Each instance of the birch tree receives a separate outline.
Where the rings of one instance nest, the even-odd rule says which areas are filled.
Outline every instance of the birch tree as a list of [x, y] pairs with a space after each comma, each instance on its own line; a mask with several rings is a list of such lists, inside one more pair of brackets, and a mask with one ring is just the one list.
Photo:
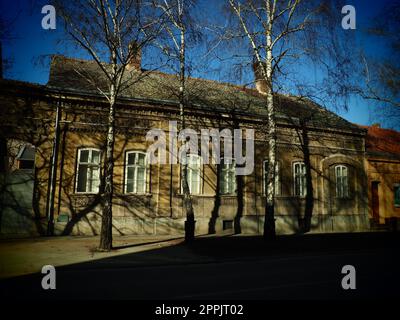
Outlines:
[[[267, 113], [268, 143], [268, 158], [265, 211], [264, 233], [264, 237], [275, 237], [274, 201], [275, 187], [274, 181], [276, 162], [276, 132], [275, 111], [273, 97], [273, 79], [274, 73], [280, 61], [286, 53], [285, 51], [275, 58], [272, 51], [279, 41], [284, 38], [286, 34], [295, 32], [304, 26], [300, 25], [292, 26], [291, 21], [299, 1], [289, 1], [285, 7], [277, 8], [277, 1], [266, 0], [262, 2], [254, 1], [250, 0], [243, 3], [235, 0], [229, 0], [230, 7], [236, 16], [239, 24], [245, 36], [249, 41], [254, 57], [254, 66], [256, 73], [256, 77], [261, 78], [264, 82], [263, 92], [265, 99]], [[287, 22], [284, 30], [277, 35], [273, 34], [274, 25], [279, 18], [285, 18]], [[258, 24], [256, 29], [254, 23]]]
[[[146, 15], [150, 12], [141, 0], [82, 0], [80, 1], [55, 1], [57, 15], [62, 19], [68, 39], [86, 52], [95, 62], [104, 77], [105, 82], [98, 79], [86, 78], [101, 95], [107, 100], [109, 107], [108, 111], [107, 128], [105, 147], [104, 180], [103, 185], [100, 189], [102, 193], [102, 219], [99, 250], [108, 251], [112, 249], [112, 220], [113, 194], [114, 190], [113, 182], [116, 106], [117, 100], [122, 91], [128, 86], [132, 85], [142, 75], [132, 72], [128, 67], [140, 50], [153, 40], [160, 26], [160, 19]], [[84, 69], [81, 76], [85, 77]]]
[[[276, 95], [284, 86], [277, 82], [278, 77], [287, 79], [296, 69], [303, 55], [311, 60], [310, 65], [318, 63], [320, 68], [325, 68], [328, 75], [335, 78], [331, 82], [321, 81], [322, 85], [315, 89], [312, 94], [326, 92], [326, 97], [332, 99], [334, 90], [339, 94], [348, 93], [347, 87], [341, 85], [345, 79], [339, 71], [344, 71], [347, 59], [339, 59], [338, 35], [336, 27], [332, 28], [332, 22], [340, 27], [340, 3], [334, 5], [329, 1], [273, 0], [227, 0], [234, 20], [234, 26], [231, 31], [231, 39], [246, 39], [252, 55], [257, 89], [264, 95], [267, 113], [266, 134], [268, 141], [268, 157], [264, 233], [264, 238], [275, 238], [275, 184], [277, 136], [276, 129]], [[310, 227], [311, 214], [307, 213], [307, 219], [306, 228]], [[298, 82], [296, 85], [304, 91], [305, 83]], [[306, 93], [302, 94], [302, 98], [307, 97]]]
[[[194, 32], [190, 11], [195, 5], [192, 0], [158, 0], [153, 2], [154, 7], [161, 11], [165, 17], [165, 21], [163, 25], [163, 38], [158, 44], [161, 50], [167, 58], [178, 64], [179, 84], [179, 91], [178, 95], [179, 105], [179, 112], [180, 130], [186, 129], [185, 112], [188, 97], [186, 87], [186, 82], [188, 66], [187, 59], [187, 46], [188, 36], [192, 41]], [[181, 164], [181, 182], [183, 194], [183, 207], [186, 218], [185, 225], [185, 239], [188, 243], [194, 239], [195, 231], [195, 218], [191, 195], [188, 180], [188, 164], [185, 158], [180, 160], [185, 160]]]

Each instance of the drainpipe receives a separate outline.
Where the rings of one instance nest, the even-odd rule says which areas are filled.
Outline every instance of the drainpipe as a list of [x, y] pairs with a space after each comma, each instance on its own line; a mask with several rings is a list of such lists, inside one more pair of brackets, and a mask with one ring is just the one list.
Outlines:
[[61, 101], [59, 100], [57, 104], [56, 110], [55, 129], [55, 135], [53, 144], [53, 148], [51, 162], [50, 181], [49, 185], [47, 213], [48, 222], [47, 229], [47, 236], [54, 236], [54, 207], [56, 186], [57, 172], [58, 156], [59, 150], [60, 130], [61, 108]]

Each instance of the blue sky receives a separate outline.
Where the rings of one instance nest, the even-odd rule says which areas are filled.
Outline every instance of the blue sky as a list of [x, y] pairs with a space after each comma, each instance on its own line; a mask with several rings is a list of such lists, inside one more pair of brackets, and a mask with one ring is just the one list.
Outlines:
[[[61, 23], [58, 23], [56, 30], [45, 30], [41, 28], [41, 22], [43, 15], [38, 1], [30, 0], [20, 0], [6, 1], [2, 0], [0, 6], [0, 12], [5, 19], [14, 21], [12, 29], [13, 39], [3, 44], [3, 57], [12, 59], [12, 68], [5, 73], [8, 78], [37, 83], [45, 84], [48, 79], [48, 65], [38, 63], [38, 57], [57, 53], [61, 53], [67, 56], [80, 57], [85, 57], [84, 53], [57, 42], [63, 35]], [[372, 17], [384, 8], [391, 1], [360, 1], [348, 1], [347, 4], [351, 4], [356, 8], [357, 20], [356, 38], [359, 43], [367, 53], [378, 56], [385, 55], [384, 44], [378, 42], [376, 38], [366, 35], [363, 31], [368, 27]], [[352, 98], [350, 102], [350, 108], [348, 112], [340, 111], [339, 114], [351, 122], [368, 125], [377, 121], [373, 117], [373, 110], [376, 106], [361, 99], [357, 98]], [[212, 13], [216, 3], [213, 1], [201, 0], [202, 9], [208, 10]], [[210, 74], [200, 74], [195, 75], [206, 78], [216, 78]], [[349, 51], [355, 45], [350, 43], [348, 47]], [[312, 76], [313, 70], [308, 73]]]

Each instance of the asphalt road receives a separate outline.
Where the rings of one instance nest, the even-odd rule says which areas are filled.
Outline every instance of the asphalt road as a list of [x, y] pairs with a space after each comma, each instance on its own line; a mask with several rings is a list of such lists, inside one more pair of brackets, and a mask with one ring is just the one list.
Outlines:
[[[305, 245], [302, 251], [294, 250], [278, 251], [280, 243], [275, 249], [273, 254], [254, 254], [248, 250], [246, 255], [239, 254], [248, 243], [238, 247], [238, 255], [227, 240], [226, 245], [216, 249], [210, 242], [192, 250], [202, 257], [209, 251], [214, 256], [223, 251], [229, 253], [224, 255], [220, 254], [220, 259], [192, 261], [186, 263], [149, 265], [138, 266], [134, 262], [141, 257], [137, 255], [127, 255], [64, 267], [56, 268], [56, 290], [43, 290], [41, 286], [42, 274], [37, 274], [4, 280], [0, 282], [1, 299], [167, 299], [204, 299], [208, 300], [219, 299], [238, 299], [242, 300], [277, 299], [395, 299], [400, 297], [400, 263], [398, 245], [392, 238], [371, 242], [376, 239], [351, 239], [343, 238], [338, 246], [326, 248], [320, 244], [319, 250], [307, 250], [314, 243], [324, 243], [316, 239]], [[343, 265], [353, 265], [356, 270], [356, 290], [344, 290], [340, 284], [344, 276], [341, 272]], [[352, 243], [345, 247], [347, 239]], [[148, 254], [156, 255], [161, 253], [153, 252]]]

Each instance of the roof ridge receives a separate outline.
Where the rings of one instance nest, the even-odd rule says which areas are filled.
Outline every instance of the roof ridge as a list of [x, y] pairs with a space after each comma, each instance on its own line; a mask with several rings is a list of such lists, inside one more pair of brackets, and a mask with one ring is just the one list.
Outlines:
[[[188, 75], [187, 79], [192, 80], [205, 81], [203, 82], [215, 83], [220, 85], [224, 85], [242, 90], [247, 90], [255, 93], [259, 92], [254, 88], [247, 87], [246, 85], [240, 85], [228, 82], [198, 77], [189, 77]], [[73, 57], [66, 56], [62, 54], [53, 54], [52, 57], [52, 62], [57, 58], [61, 58], [67, 60], [81, 62], [93, 63], [97, 63], [97, 62], [93, 60]], [[156, 70], [153, 70], [141, 69], [145, 72], [151, 72], [152, 74], [156, 74], [164, 76], [174, 76], [174, 74], [160, 71]], [[106, 62], [101, 62], [107, 65], [108, 64], [110, 64]]]
[[[187, 79], [192, 80], [211, 83], [212, 84], [225, 85], [225, 86], [238, 89], [247, 93], [250, 93], [257, 96], [261, 97], [265, 96], [261, 93], [255, 88], [249, 87], [245, 85], [240, 85], [228, 82], [209, 79], [205, 78], [195, 77], [189, 77], [188, 75]], [[52, 57], [57, 57], [72, 61], [85, 62], [92, 63], [96, 63], [96, 61], [88, 59], [69, 57], [62, 54], [53, 54]], [[302, 99], [304, 98], [308, 100], [320, 108], [329, 111], [328, 110], [314, 101], [306, 97], [298, 96], [288, 93], [276, 93], [277, 95], [290, 98], [298, 98]], [[175, 76], [175, 74], [164, 72], [157, 70], [153, 70], [141, 69], [145, 72], [149, 72], [152, 74], [157, 74], [163, 76], [171, 77]], [[104, 64], [108, 64], [106, 61]]]
[[61, 54], [52, 54], [52, 62], [53, 62], [55, 58], [62, 58], [66, 60], [76, 61], [81, 62], [95, 62], [94, 60], [79, 58], [71, 57]]

